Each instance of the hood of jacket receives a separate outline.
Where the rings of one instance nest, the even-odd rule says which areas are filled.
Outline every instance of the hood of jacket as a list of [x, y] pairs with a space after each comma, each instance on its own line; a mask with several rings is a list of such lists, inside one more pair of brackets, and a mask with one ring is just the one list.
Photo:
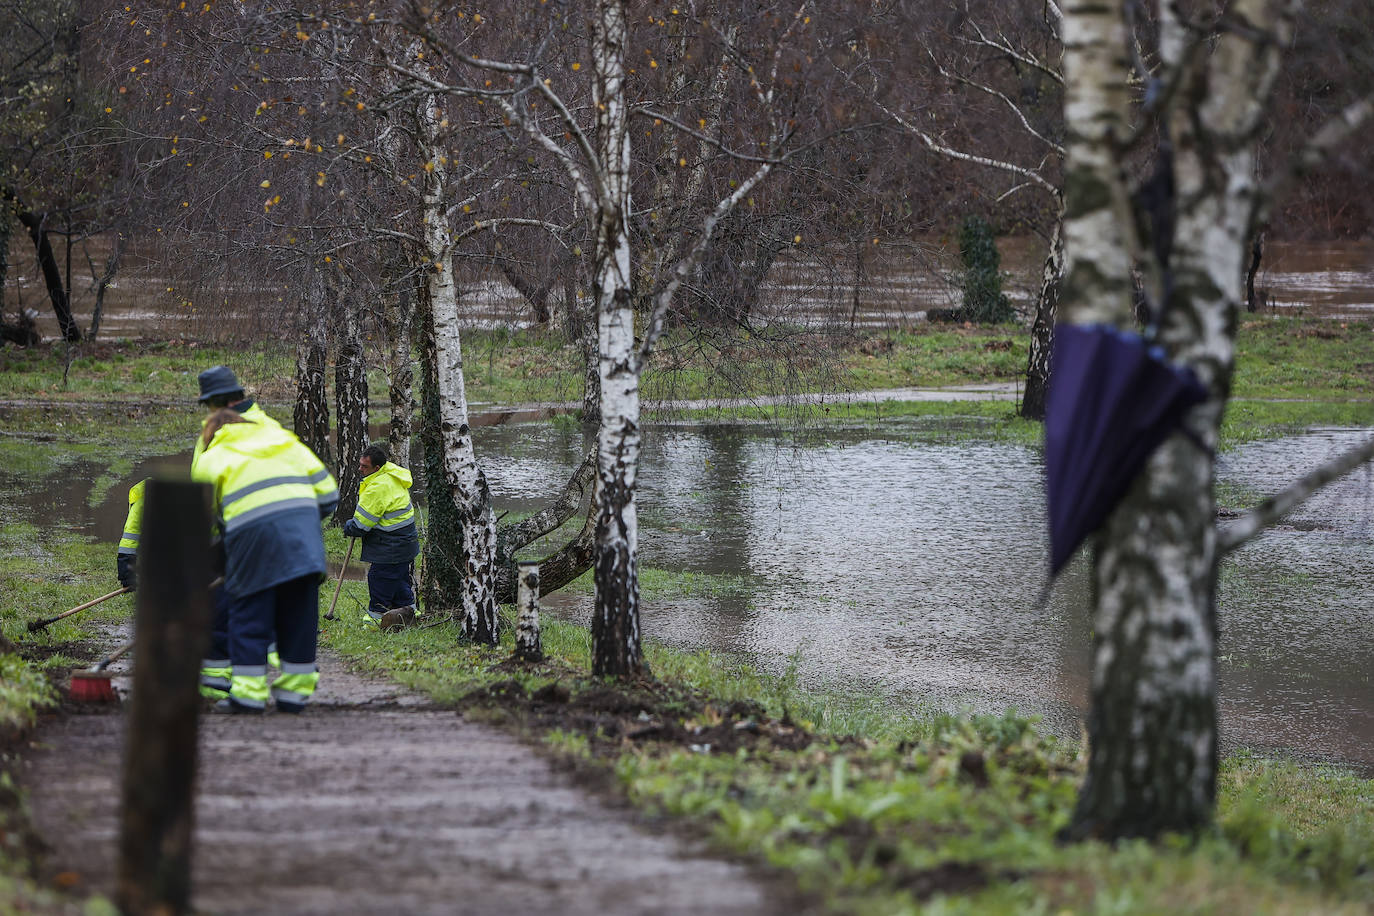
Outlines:
[[411, 488], [413, 480], [413, 476], [410, 470], [388, 461], [372, 475], [379, 483], [383, 477], [388, 478], [401, 488], [407, 490]]
[[291, 450], [297, 441], [294, 434], [277, 425], [250, 421], [238, 423], [227, 423], [216, 432], [206, 450], [224, 448], [252, 458], [269, 458]]

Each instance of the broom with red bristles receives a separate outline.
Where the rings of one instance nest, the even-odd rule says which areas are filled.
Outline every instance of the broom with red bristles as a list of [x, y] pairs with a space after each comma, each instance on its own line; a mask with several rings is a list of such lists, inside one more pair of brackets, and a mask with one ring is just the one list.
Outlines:
[[69, 692], [70, 699], [76, 702], [113, 702], [118, 699], [111, 682], [112, 674], [105, 670], [134, 647], [134, 643], [131, 641], [122, 646], [90, 668], [73, 672]]

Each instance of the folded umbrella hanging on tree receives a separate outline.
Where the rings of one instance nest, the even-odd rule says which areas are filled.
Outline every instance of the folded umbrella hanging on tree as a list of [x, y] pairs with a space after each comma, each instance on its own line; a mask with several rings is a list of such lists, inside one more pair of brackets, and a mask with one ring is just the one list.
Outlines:
[[1207, 391], [1190, 369], [1170, 362], [1163, 350], [1136, 333], [1105, 325], [1062, 324], [1055, 329], [1044, 431], [1052, 578], [1060, 571], [1086, 537], [1100, 527], [1124, 495], [1154, 450], [1179, 428], [1186, 412], [1207, 397]]

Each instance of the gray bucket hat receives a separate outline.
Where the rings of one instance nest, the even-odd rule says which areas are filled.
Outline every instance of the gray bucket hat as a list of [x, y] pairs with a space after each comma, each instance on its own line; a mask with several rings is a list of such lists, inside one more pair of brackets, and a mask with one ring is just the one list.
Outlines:
[[222, 365], [218, 365], [202, 371], [198, 377], [200, 392], [198, 401], [202, 403], [211, 397], [244, 391], [232, 370]]

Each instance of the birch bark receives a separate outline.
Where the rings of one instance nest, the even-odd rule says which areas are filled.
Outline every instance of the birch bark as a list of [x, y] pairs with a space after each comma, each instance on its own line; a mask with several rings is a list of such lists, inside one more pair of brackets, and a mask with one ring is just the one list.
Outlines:
[[411, 289], [407, 285], [392, 299], [386, 311], [386, 319], [390, 405], [390, 427], [388, 437], [388, 448], [393, 462], [410, 468], [413, 427], [414, 370], [413, 361], [413, 302]]
[[1231, 11], [1251, 28], [1221, 32], [1208, 54], [1194, 61], [1174, 5], [1161, 4], [1160, 52], [1168, 78], [1180, 80], [1176, 103], [1165, 122], [1173, 144], [1174, 194], [1167, 202], [1176, 227], [1172, 241], [1157, 239], [1150, 255], [1133, 236], [1118, 141], [1125, 137], [1126, 49], [1121, 0], [1092, 0], [1065, 5], [1066, 118], [1070, 134], [1065, 223], [1066, 278], [1061, 303], [1064, 321], [1130, 326], [1130, 265], [1139, 257], [1157, 283], [1159, 341], [1174, 360], [1195, 370], [1210, 396], [1184, 419], [1188, 435], [1177, 434], [1158, 449], [1099, 535], [1093, 570], [1093, 651], [1088, 772], [1068, 836], [1115, 838], [1195, 831], [1211, 821], [1217, 768], [1215, 682], [1217, 537], [1214, 525], [1214, 452], [1233, 367], [1235, 329], [1251, 215], [1255, 212], [1254, 158], [1260, 117], [1270, 94], [1286, 34], [1285, 17], [1264, 0], [1238, 0]]
[[335, 375], [335, 390], [338, 448], [338, 474], [340, 498], [334, 518], [340, 525], [351, 518], [355, 511], [360, 478], [357, 463], [368, 443], [368, 403], [369, 399], [365, 357], [363, 345], [361, 308], [355, 291], [345, 289], [341, 296], [339, 339]]
[[594, 100], [597, 111], [596, 155], [600, 167], [593, 282], [598, 314], [600, 421], [598, 432], [598, 470], [601, 492], [597, 525], [597, 548], [594, 570], [596, 598], [592, 620], [593, 674], [599, 676], [628, 676], [644, 671], [638, 614], [636, 480], [640, 443], [639, 365], [635, 342], [629, 226], [630, 200], [630, 147], [624, 82], [627, 27], [624, 0], [599, 0], [593, 43], [595, 75]]
[[496, 528], [488, 486], [476, 459], [468, 415], [458, 319], [457, 293], [451, 266], [451, 233], [444, 199], [446, 184], [446, 154], [437, 141], [441, 117], [432, 99], [419, 112], [421, 150], [426, 166], [422, 205], [424, 226], [425, 298], [431, 332], [425, 350], [435, 383], [443, 478], [461, 524], [461, 559], [463, 570], [461, 594], [463, 635], [473, 641], [492, 644], [498, 641], [495, 575]]
[[328, 466], [334, 466], [333, 453], [330, 437], [330, 413], [327, 392], [326, 369], [327, 359], [326, 306], [324, 300], [324, 285], [317, 271], [312, 271], [308, 282], [307, 293], [305, 332], [298, 342], [295, 378], [297, 395], [293, 411], [293, 427], [296, 434]]

